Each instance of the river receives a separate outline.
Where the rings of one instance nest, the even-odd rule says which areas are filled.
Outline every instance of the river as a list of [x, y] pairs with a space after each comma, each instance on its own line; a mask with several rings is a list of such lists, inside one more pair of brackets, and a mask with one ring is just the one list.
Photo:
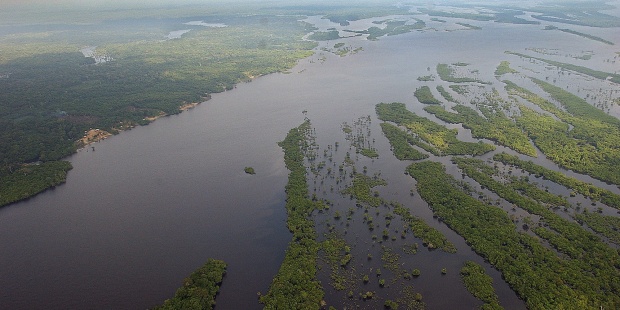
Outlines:
[[[288, 172], [284, 166], [282, 150], [275, 144], [284, 138], [288, 130], [299, 125], [307, 114], [317, 131], [319, 143], [325, 145], [342, 139], [341, 124], [366, 115], [373, 117], [373, 133], [382, 157], [371, 166], [390, 182], [403, 183], [400, 194], [408, 194], [412, 179], [402, 174], [406, 164], [389, 162], [389, 146], [380, 133], [374, 112], [375, 105], [380, 102], [405, 102], [412, 111], [428, 116], [416, 102], [412, 92], [420, 85], [417, 79], [439, 63], [467, 62], [483, 79], [502, 87], [492, 74], [501, 60], [519, 61], [517, 57], [504, 54], [506, 50], [521, 52], [531, 47], [579, 52], [587, 45], [599, 57], [611, 57], [614, 51], [611, 47], [559, 32], [541, 31], [542, 25], [518, 25], [464, 21], [484, 28], [480, 30], [445, 31], [457, 27], [451, 22], [446, 25], [426, 19], [428, 25], [438, 29], [381, 38], [377, 41], [367, 41], [362, 36], [338, 40], [363, 51], [343, 58], [320, 50], [315, 55], [302, 61], [288, 73], [271, 74], [237, 86], [234, 90], [212, 95], [212, 99], [187, 112], [160, 119], [148, 126], [135, 128], [82, 150], [69, 158], [74, 167], [65, 184], [28, 200], [0, 209], [0, 309], [142, 309], [154, 306], [171, 297], [184, 278], [210, 258], [224, 259], [230, 266], [217, 300], [218, 309], [258, 309], [257, 293], [266, 291], [282, 260], [290, 235], [285, 226], [284, 191]], [[433, 219], [427, 207], [414, 212], [448, 235], [461, 251], [454, 257], [441, 257], [452, 272], [447, 282], [430, 279], [428, 285], [420, 284], [428, 309], [474, 306], [479, 304], [462, 287], [453, 289], [448, 283], [458, 285], [458, 263], [469, 258], [485, 264], [471, 252], [460, 237]], [[500, 299], [507, 308], [524, 308], [523, 304], [501, 279], [498, 272], [485, 265], [495, 280]], [[420, 255], [420, 267], [429, 266], [437, 256]], [[243, 173], [246, 166], [254, 167], [256, 176]], [[340, 27], [322, 20], [320, 28]], [[460, 298], [444, 298], [453, 293]], [[416, 197], [415, 205], [425, 204]]]

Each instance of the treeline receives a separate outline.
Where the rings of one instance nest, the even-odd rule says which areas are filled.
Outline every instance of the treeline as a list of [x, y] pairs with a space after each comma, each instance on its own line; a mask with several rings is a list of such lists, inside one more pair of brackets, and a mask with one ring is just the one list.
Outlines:
[[504, 81], [509, 94], [517, 95], [527, 100], [554, 115], [558, 119], [546, 114], [541, 114], [523, 105], [518, 106], [521, 113], [516, 119], [517, 125], [527, 132], [529, 136], [540, 150], [550, 159], [562, 167], [586, 174], [598, 179], [620, 185], [620, 120], [613, 117], [593, 107], [582, 99], [562, 89], [539, 80], [532, 79], [536, 83], [558, 101], [567, 111], [560, 110], [552, 103], [526, 89], [520, 87], [509, 81]]
[[483, 267], [472, 261], [467, 261], [461, 269], [460, 272], [461, 278], [465, 286], [470, 293], [480, 300], [484, 302], [483, 306], [480, 308], [483, 310], [500, 310], [504, 308], [499, 305], [499, 299], [492, 285], [494, 280], [488, 275], [486, 273]]
[[442, 103], [434, 97], [429, 87], [427, 86], [423, 86], [415, 90], [414, 95], [420, 103], [427, 104], [432, 104], [434, 105]]
[[596, 201], [600, 201], [605, 204], [616, 209], [620, 209], [620, 196], [608, 190], [597, 187], [589, 183], [579, 180], [575, 178], [569, 177], [562, 173], [537, 165], [530, 161], [524, 161], [515, 156], [504, 153], [498, 153], [493, 156], [494, 160], [523, 169], [537, 177], [541, 177], [567, 187], [575, 192], [583, 195]]
[[[58, 42], [48, 42], [45, 35], [36, 40], [31, 36], [20, 39], [12, 39], [4, 41], [0, 67], [0, 73], [10, 73], [7, 78], [0, 79], [0, 147], [1, 183], [6, 183], [4, 178], [23, 163], [55, 161], [72, 154], [78, 146], [76, 142], [91, 128], [98, 128], [113, 133], [138, 125], [148, 124], [153, 117], [178, 113], [181, 104], [206, 100], [208, 94], [232, 89], [237, 82], [250, 81], [253, 77], [289, 69], [300, 59], [311, 55], [315, 43], [300, 40], [310, 29], [309, 25], [298, 21], [294, 16], [246, 16], [241, 23], [236, 17], [219, 16], [221, 22], [230, 22], [229, 27], [217, 28], [199, 27], [177, 39], [164, 41], [152, 39], [152, 35], [145, 36], [150, 40], [124, 41], [112, 38], [119, 28], [112, 22], [107, 26], [89, 32], [91, 42], [99, 42], [98, 53], [110, 55], [114, 60], [97, 65], [77, 51], [84, 36], [77, 36], [74, 43], [69, 36]], [[159, 27], [146, 23], [138, 34], [163, 31]]]
[[11, 172], [0, 173], [0, 178], [3, 182], [0, 182], [0, 207], [12, 203], [35, 195], [47, 189], [61, 184], [65, 182], [67, 173], [72, 167], [70, 163], [66, 161], [53, 161], [36, 164], [24, 165]]
[[482, 142], [474, 143], [460, 141], [456, 138], [457, 130], [451, 130], [428, 119], [417, 115], [409, 111], [403, 103], [381, 103], [376, 105], [375, 110], [380, 120], [392, 122], [400, 126], [404, 126], [412, 133], [416, 135], [414, 138], [409, 138], [408, 142], [416, 145], [433, 154], [438, 156], [453, 155], [481, 155], [496, 149], [493, 145], [487, 144]]
[[394, 125], [385, 122], [380, 124], [381, 127], [384, 134], [388, 140], [391, 146], [391, 148], [395, 157], [400, 160], [418, 160], [428, 158], [429, 156], [417, 150], [411, 146], [416, 144], [415, 140], [417, 139], [412, 136], [408, 134]]
[[510, 119], [500, 110], [497, 108], [498, 104], [492, 101], [498, 99], [488, 98], [486, 102], [477, 105], [484, 117], [480, 115], [473, 109], [463, 105], [457, 105], [451, 108], [459, 113], [455, 113], [449, 112], [440, 106], [431, 106], [425, 107], [425, 111], [433, 114], [440, 119], [446, 122], [453, 123], [460, 123], [466, 128], [470, 129], [473, 137], [478, 138], [485, 138], [496, 142], [512, 149], [522, 154], [534, 157], [537, 153], [535, 149], [530, 143], [529, 139], [525, 133]]
[[[519, 233], [507, 214], [501, 209], [481, 203], [459, 188], [455, 179], [446, 173], [442, 164], [426, 161], [412, 164], [407, 168], [407, 172], [417, 180], [417, 188], [422, 198], [426, 200], [437, 216], [465, 239], [472, 248], [500, 271], [506, 281], [526, 303], [528, 308], [539, 309], [577, 308], [584, 309], [615, 308], [620, 304], [617, 269], [608, 275], [604, 275], [598, 270], [585, 271], [592, 265], [576, 259], [562, 259], [553, 251], [543, 246], [536, 238], [524, 233]], [[614, 263], [605, 263], [609, 266]]]
[[620, 83], [620, 74], [611, 73], [594, 70], [589, 68], [571, 64], [559, 62], [541, 58], [530, 56], [523, 54], [515, 52], [506, 52], [520, 57], [531, 59], [534, 59], [557, 67], [573, 71], [587, 75], [598, 79], [605, 80], [609, 80], [615, 83]]
[[182, 287], [177, 290], [174, 297], [165, 301], [163, 305], [154, 308], [154, 310], [176, 310], [180, 309], [189, 310], [202, 310], [213, 309], [216, 303], [215, 298], [218, 293], [226, 271], [227, 265], [224, 261], [220, 260], [209, 259], [206, 264], [191, 274], [188, 278], [184, 279], [184, 283]]
[[304, 166], [305, 151], [307, 147], [307, 135], [311, 129], [310, 122], [306, 121], [298, 127], [290, 130], [284, 140], [278, 143], [283, 148], [284, 152], [285, 165], [290, 171], [285, 189], [286, 193], [287, 226], [294, 236], [289, 243], [284, 260], [277, 274], [273, 279], [267, 294], [260, 296], [259, 301], [263, 303], [266, 309], [319, 309], [324, 292], [320, 282], [316, 279], [318, 251], [321, 245], [316, 241], [317, 235], [314, 225], [314, 221], [310, 218], [311, 212], [316, 209], [314, 202], [308, 198], [308, 185], [306, 179], [306, 170]]

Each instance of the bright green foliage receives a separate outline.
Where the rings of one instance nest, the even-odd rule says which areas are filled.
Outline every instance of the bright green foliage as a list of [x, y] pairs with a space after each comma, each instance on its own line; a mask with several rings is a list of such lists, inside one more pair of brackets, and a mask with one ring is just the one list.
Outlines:
[[384, 121], [389, 121], [404, 127], [417, 136], [408, 139], [409, 143], [417, 145], [427, 151], [439, 156], [446, 155], [482, 155], [495, 149], [495, 146], [481, 142], [477, 143], [464, 142], [460, 141], [456, 138], [457, 130], [451, 130], [428, 119], [417, 115], [407, 109], [403, 103], [381, 103], [376, 106], [376, 111], [379, 118]]
[[434, 97], [429, 87], [427, 86], [423, 86], [419, 88], [414, 92], [414, 96], [418, 99], [418, 101], [424, 104], [440, 104], [441, 102]]
[[348, 265], [352, 258], [350, 251], [350, 249], [345, 240], [337, 236], [333, 233], [330, 233], [325, 241], [320, 244], [323, 251], [326, 262], [328, 263], [331, 269], [330, 278], [332, 287], [337, 290], [343, 290], [351, 285], [348, 278], [344, 275], [344, 268]]
[[[396, 158], [400, 160], [416, 160], [428, 158], [428, 155], [420, 152], [412, 147], [411, 144], [415, 144], [414, 137], [399, 129], [398, 127], [388, 123], [381, 123], [380, 125], [384, 134], [389, 141], [393, 152]], [[410, 139], [413, 142], [409, 142]]]
[[284, 149], [285, 165], [290, 171], [286, 191], [287, 195], [286, 206], [288, 216], [287, 225], [293, 236], [288, 248], [283, 262], [278, 273], [273, 280], [268, 293], [260, 297], [260, 302], [264, 304], [266, 309], [319, 309], [324, 292], [320, 282], [316, 279], [317, 259], [320, 246], [316, 240], [316, 233], [313, 222], [310, 218], [311, 213], [315, 208], [314, 204], [308, 197], [308, 186], [306, 180], [306, 170], [304, 166], [305, 151], [307, 147], [306, 134], [311, 129], [310, 122], [306, 121], [298, 127], [291, 129], [284, 140], [278, 144]]
[[0, 173], [0, 180], [0, 207], [35, 195], [49, 188], [56, 186], [65, 182], [67, 173], [72, 167], [70, 163], [66, 161], [52, 161], [38, 164], [28, 165], [21, 166], [11, 173], [8, 171], [4, 173]]
[[372, 148], [361, 148], [360, 150], [359, 148], [359, 153], [364, 156], [371, 158], [378, 158], [379, 156], [379, 155], [376, 149]]
[[[604, 262], [607, 257], [588, 264], [587, 259], [577, 260], [561, 258], [553, 251], [541, 245], [537, 239], [524, 233], [519, 233], [507, 214], [499, 208], [486, 205], [475, 199], [459, 188], [455, 179], [446, 173], [442, 164], [427, 161], [411, 164], [406, 171], [417, 180], [418, 192], [429, 204], [437, 216], [458, 233], [465, 238], [474, 250], [502, 272], [504, 278], [531, 309], [598, 309], [601, 305], [605, 308], [616, 308], [620, 303], [620, 279], [616, 267], [601, 272], [597, 269], [590, 269], [593, 265], [602, 263], [606, 266], [614, 266], [615, 262]], [[599, 255], [595, 253], [587, 258]]]
[[520, 153], [530, 156], [536, 156], [536, 151], [530, 142], [526, 134], [510, 119], [500, 110], [496, 108], [498, 105], [479, 105], [478, 107], [484, 116], [479, 115], [475, 110], [463, 105], [458, 105], [452, 108], [459, 114], [450, 112], [439, 106], [428, 106], [424, 110], [433, 114], [442, 120], [451, 123], [462, 123], [464, 127], [470, 129], [474, 138], [485, 138], [491, 140], [508, 147]]
[[492, 285], [493, 279], [488, 275], [486, 273], [483, 267], [472, 261], [467, 261], [461, 269], [460, 274], [464, 284], [468, 291], [477, 298], [485, 303], [482, 309], [504, 309], [499, 304], [499, 300]]
[[511, 68], [510, 67], [510, 63], [507, 61], [501, 61], [501, 62], [498, 66], [495, 71], [495, 75], [499, 76], [504, 74], [511, 73], [518, 73], [518, 71]]
[[609, 206], [620, 209], [620, 196], [608, 190], [597, 187], [593, 185], [565, 175], [562, 173], [537, 165], [530, 161], [526, 161], [520, 160], [517, 156], [513, 156], [505, 153], [494, 154], [493, 159], [497, 161], [523, 169], [536, 176], [537, 177], [542, 177], [571, 189], [585, 196], [595, 200], [599, 200]]
[[376, 186], [387, 185], [387, 183], [384, 179], [372, 178], [363, 174], [357, 173], [354, 177], [352, 186], [345, 188], [341, 193], [351, 195], [360, 202], [365, 203], [370, 206], [374, 207], [378, 207], [383, 201], [380, 197], [376, 197], [372, 192], [371, 189]]
[[[562, 89], [539, 80], [533, 80], [552, 96], [565, 108], [567, 112], [560, 110], [552, 103], [537, 95], [510, 82], [505, 81], [509, 92], [518, 95], [531, 102], [557, 117], [560, 120], [548, 115], [542, 115], [524, 106], [520, 105], [521, 116], [516, 119], [517, 124], [526, 131], [539, 149], [550, 159], [562, 167], [590, 175], [604, 181], [620, 184], [620, 120], [606, 114], [590, 105], [582, 99]], [[569, 124], [574, 127], [571, 131]]]
[[213, 309], [215, 305], [215, 299], [225, 274], [227, 265], [224, 261], [219, 260], [209, 259], [206, 264], [191, 274], [190, 277], [185, 279], [182, 287], [178, 289], [173, 298], [165, 301], [163, 305], [153, 308], [156, 310], [200, 310]]

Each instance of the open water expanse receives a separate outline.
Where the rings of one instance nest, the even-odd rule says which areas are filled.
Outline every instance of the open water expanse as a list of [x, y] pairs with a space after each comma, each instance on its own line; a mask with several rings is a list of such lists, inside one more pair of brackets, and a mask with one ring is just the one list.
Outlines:
[[[210, 258], [224, 259], [228, 264], [228, 271], [217, 300], [217, 309], [257, 309], [257, 292], [266, 292], [283, 259], [290, 235], [285, 225], [284, 190], [288, 173], [283, 162], [283, 153], [278, 145], [289, 129], [303, 123], [305, 110], [317, 132], [318, 143], [323, 146], [343, 140], [341, 124], [370, 114], [373, 120], [371, 127], [381, 157], [368, 166], [400, 190], [384, 195], [406, 201], [415, 180], [402, 174], [407, 162], [398, 163], [391, 154], [387, 140], [381, 135], [374, 109], [378, 102], [404, 102], [411, 111], [427, 116], [412, 93], [420, 84], [416, 78], [432, 73], [437, 63], [467, 62], [471, 70], [479, 70], [478, 77], [503, 88], [492, 74], [501, 60], [510, 60], [518, 70], [529, 63], [503, 51], [524, 52], [526, 48], [557, 49], [565, 53], [594, 52], [591, 62], [593, 68], [603, 70], [602, 61], [613, 56], [617, 48], [558, 31], [543, 31], [544, 25], [519, 25], [464, 21], [479, 26], [482, 30], [466, 30], [450, 21], [446, 24], [427, 20], [427, 25], [438, 29], [380, 38], [379, 42], [357, 37], [322, 43], [315, 55], [302, 61], [288, 73], [265, 76], [237, 86], [234, 90], [218, 94], [194, 109], [179, 115], [161, 118], [149, 126], [136, 128], [82, 150], [69, 159], [74, 166], [65, 184], [26, 201], [0, 208], [0, 309], [145, 309], [161, 303], [172, 296], [184, 278]], [[430, 277], [414, 285], [422, 293], [428, 309], [456, 309], [475, 308], [480, 303], [463, 288], [456, 271], [464, 259], [482, 263], [493, 278], [501, 302], [507, 309], [524, 308], [524, 304], [492, 268], [471, 252], [460, 237], [432, 218], [432, 213], [419, 197], [409, 203], [413, 212], [441, 230], [460, 249], [457, 254], [445, 254], [438, 259], [452, 271], [447, 278]], [[338, 42], [364, 50], [342, 58], [319, 49]], [[421, 254], [417, 258], [422, 271], [439, 257]], [[308, 19], [320, 28], [342, 27], [317, 18]], [[596, 33], [610, 40], [618, 39], [613, 29], [606, 33]], [[366, 29], [369, 20], [346, 27]], [[244, 174], [246, 165], [255, 168], [257, 175]], [[557, 170], [557, 166], [539, 158], [538, 162]], [[618, 188], [595, 183], [618, 192]], [[563, 82], [568, 85], [572, 82], [565, 76]]]

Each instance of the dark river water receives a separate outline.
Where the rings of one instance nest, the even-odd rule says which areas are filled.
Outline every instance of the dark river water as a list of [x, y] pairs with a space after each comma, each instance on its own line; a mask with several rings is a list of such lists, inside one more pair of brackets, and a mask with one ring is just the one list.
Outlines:
[[[519, 58], [503, 54], [507, 50], [522, 52], [531, 47], [554, 49], [578, 53], [586, 48], [595, 51], [594, 61], [613, 56], [613, 47], [558, 32], [542, 31], [543, 25], [516, 25], [463, 21], [484, 27], [478, 31], [445, 31], [459, 28], [451, 22], [444, 24], [429, 22], [428, 26], [439, 29], [382, 38], [378, 41], [367, 41], [361, 37], [339, 40], [353, 47], [362, 47], [363, 51], [345, 58], [321, 51], [300, 63], [287, 74], [274, 74], [240, 85], [234, 90], [213, 95], [212, 99], [187, 112], [158, 120], [149, 126], [136, 128], [94, 145], [95, 151], [84, 149], [69, 158], [74, 167], [65, 184], [26, 201], [0, 209], [0, 309], [145, 309], [161, 303], [172, 296], [184, 278], [210, 258], [224, 259], [230, 266], [217, 301], [217, 309], [260, 309], [256, 293], [266, 291], [282, 260], [291, 235], [285, 227], [284, 192], [288, 172], [284, 166], [282, 150], [275, 144], [284, 138], [288, 130], [299, 125], [305, 117], [302, 111], [307, 110], [322, 145], [342, 140], [341, 124], [365, 115], [373, 116], [372, 129], [384, 161], [375, 160], [373, 168], [392, 184], [402, 184], [396, 195], [408, 194], [413, 180], [403, 174], [406, 164], [388, 160], [389, 146], [380, 133], [373, 108], [379, 102], [405, 102], [411, 110], [426, 115], [412, 93], [420, 85], [416, 78], [425, 75], [439, 63], [468, 62], [471, 69], [477, 69], [482, 79], [501, 85], [492, 75], [501, 60], [519, 63]], [[459, 248], [458, 254], [440, 258], [452, 272], [447, 281], [458, 289], [433, 280], [420, 284], [428, 309], [473, 308], [480, 304], [461, 287], [456, 270], [466, 258], [485, 264], [471, 252], [460, 237], [433, 219], [427, 207], [414, 212], [445, 233]], [[484, 265], [492, 276], [502, 304], [508, 308], [524, 308], [523, 304], [501, 279], [498, 272]], [[439, 256], [418, 256], [422, 269]], [[255, 168], [257, 175], [246, 175], [243, 170], [247, 165]], [[314, 19], [318, 26], [325, 29], [336, 25]]]

